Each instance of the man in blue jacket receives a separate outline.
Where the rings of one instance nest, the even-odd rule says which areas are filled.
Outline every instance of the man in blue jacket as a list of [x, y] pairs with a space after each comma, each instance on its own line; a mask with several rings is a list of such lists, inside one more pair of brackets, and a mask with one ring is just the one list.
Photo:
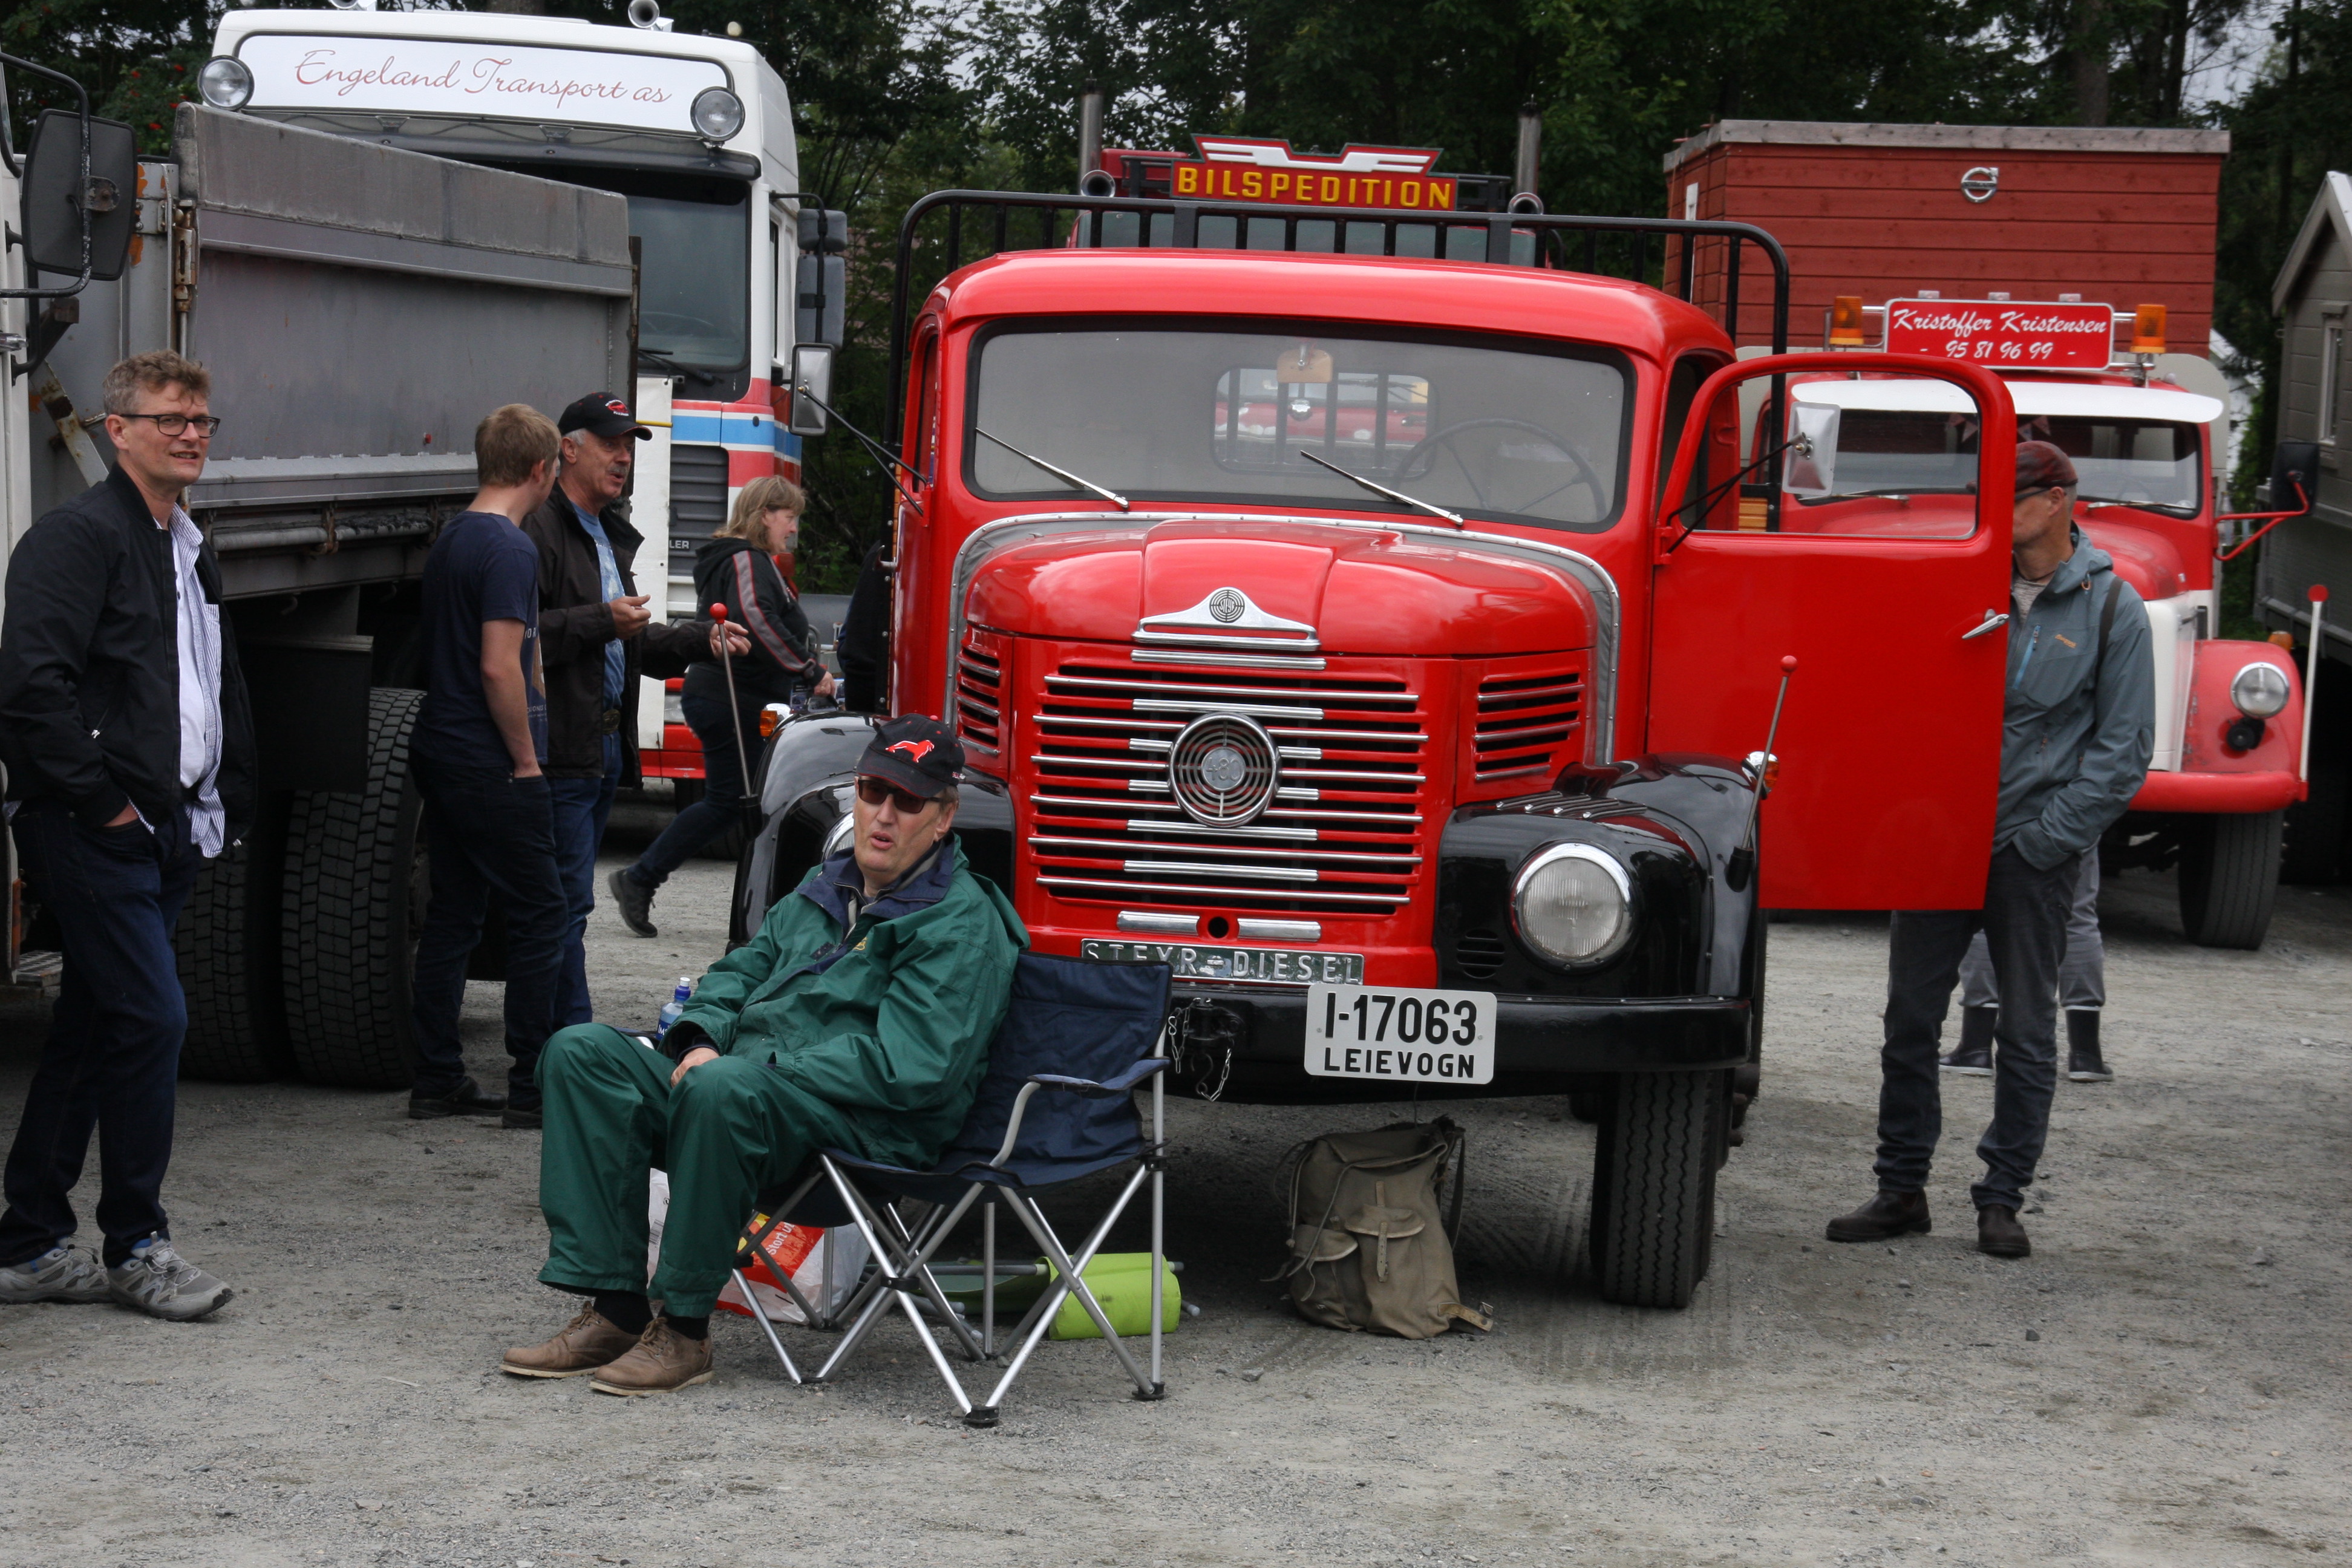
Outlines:
[[2068, 457], [2049, 443], [2028, 440], [2018, 447], [2004, 730], [1993, 852], [1983, 906], [1978, 910], [1899, 911], [1892, 917], [1875, 1197], [1826, 1227], [1831, 1241], [1875, 1241], [1932, 1228], [1924, 1190], [1941, 1129], [1937, 1045], [1961, 962], [1975, 931], [1984, 930], [2000, 992], [1993, 1117], [1978, 1147], [1987, 1173], [1973, 1187], [1980, 1250], [1994, 1257], [2027, 1257], [2032, 1246], [2017, 1215], [2044, 1146], [2055, 1076], [2055, 994], [2077, 861], [2124, 813], [2144, 780], [2153, 746], [2154, 677], [2144, 602], [2072, 522], [2077, 476]]

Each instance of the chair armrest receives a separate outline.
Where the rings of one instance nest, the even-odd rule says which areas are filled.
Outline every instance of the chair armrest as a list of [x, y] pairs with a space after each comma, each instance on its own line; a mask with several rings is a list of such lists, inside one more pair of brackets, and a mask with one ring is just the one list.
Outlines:
[[1034, 1075], [1028, 1081], [1042, 1088], [1100, 1098], [1129, 1092], [1139, 1083], [1171, 1066], [1169, 1058], [1151, 1058], [1140, 1059], [1126, 1070], [1107, 1081], [1099, 1082], [1058, 1075]]

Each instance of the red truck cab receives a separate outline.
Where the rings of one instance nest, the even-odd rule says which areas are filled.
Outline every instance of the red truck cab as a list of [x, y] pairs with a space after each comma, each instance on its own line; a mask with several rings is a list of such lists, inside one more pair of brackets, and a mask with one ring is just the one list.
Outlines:
[[[2002, 638], [1969, 635], [2007, 595], [2012, 421], [2001, 383], [1978, 367], [1876, 354], [1851, 363], [1937, 381], [1977, 412], [1990, 502], [1958, 506], [1937, 538], [1783, 531], [1780, 448], [1742, 461], [1741, 387], [1776, 405], [1813, 357], [1739, 364], [1717, 319], [1657, 288], [1568, 268], [1575, 233], [1664, 229], [1747, 249], [1784, 278], [1771, 237], [1744, 226], [1475, 216], [1491, 263], [1402, 256], [1396, 214], [1276, 211], [1355, 250], [1203, 248], [1214, 205], [1107, 198], [1060, 202], [1063, 212], [1173, 221], [1169, 244], [1057, 244], [954, 268], [908, 311], [903, 452], [908, 493], [895, 523], [891, 708], [948, 716], [970, 759], [957, 827], [972, 865], [1007, 888], [1040, 951], [1171, 965], [1178, 1083], [1199, 1097], [1297, 1101], [1568, 1093], [1601, 1122], [1591, 1254], [1610, 1300], [1680, 1306], [1706, 1268], [1714, 1175], [1758, 1070], [1766, 907], [1975, 907], [1984, 886], [1999, 759]], [[764, 772], [765, 827], [743, 864], [739, 931], [847, 835], [848, 773], [869, 721], [829, 715], [780, 727]], [[1041, 205], [1051, 199], [956, 193], [928, 202]]]

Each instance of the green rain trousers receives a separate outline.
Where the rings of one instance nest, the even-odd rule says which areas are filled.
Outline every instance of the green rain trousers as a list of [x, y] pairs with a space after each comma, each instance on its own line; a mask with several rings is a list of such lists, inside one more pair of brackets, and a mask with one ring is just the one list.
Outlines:
[[[668, 1081], [675, 1063], [608, 1026], [567, 1026], [548, 1041], [540, 1069], [549, 1129], [562, 1124], [569, 1135], [547, 1137], [542, 1151], [540, 1199], [551, 1230], [550, 1256], [541, 1281], [566, 1291], [649, 1293], [673, 1316], [707, 1316], [725, 1286], [740, 1238], [760, 1193], [789, 1184], [817, 1151], [831, 1147], [867, 1155], [860, 1129], [836, 1108], [795, 1087], [764, 1062], [727, 1056], [697, 1067], [673, 1088]], [[649, 1171], [665, 1169], [671, 1187], [659, 1268], [647, 1286]]]

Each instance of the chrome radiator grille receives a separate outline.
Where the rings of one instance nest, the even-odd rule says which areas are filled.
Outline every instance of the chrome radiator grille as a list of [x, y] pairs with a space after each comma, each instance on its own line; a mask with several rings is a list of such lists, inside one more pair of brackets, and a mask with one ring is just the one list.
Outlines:
[[[1408, 901], [1424, 866], [1429, 724], [1422, 696], [1395, 676], [1158, 668], [1071, 661], [1047, 676], [1034, 718], [1034, 830], [1028, 841], [1038, 881], [1060, 896], [1151, 905], [1388, 916]], [[1211, 826], [1193, 820], [1178, 803], [1169, 774], [1170, 752], [1187, 725], [1208, 714], [1242, 714], [1261, 726], [1278, 750], [1280, 778], [1270, 805], [1245, 826]]]

